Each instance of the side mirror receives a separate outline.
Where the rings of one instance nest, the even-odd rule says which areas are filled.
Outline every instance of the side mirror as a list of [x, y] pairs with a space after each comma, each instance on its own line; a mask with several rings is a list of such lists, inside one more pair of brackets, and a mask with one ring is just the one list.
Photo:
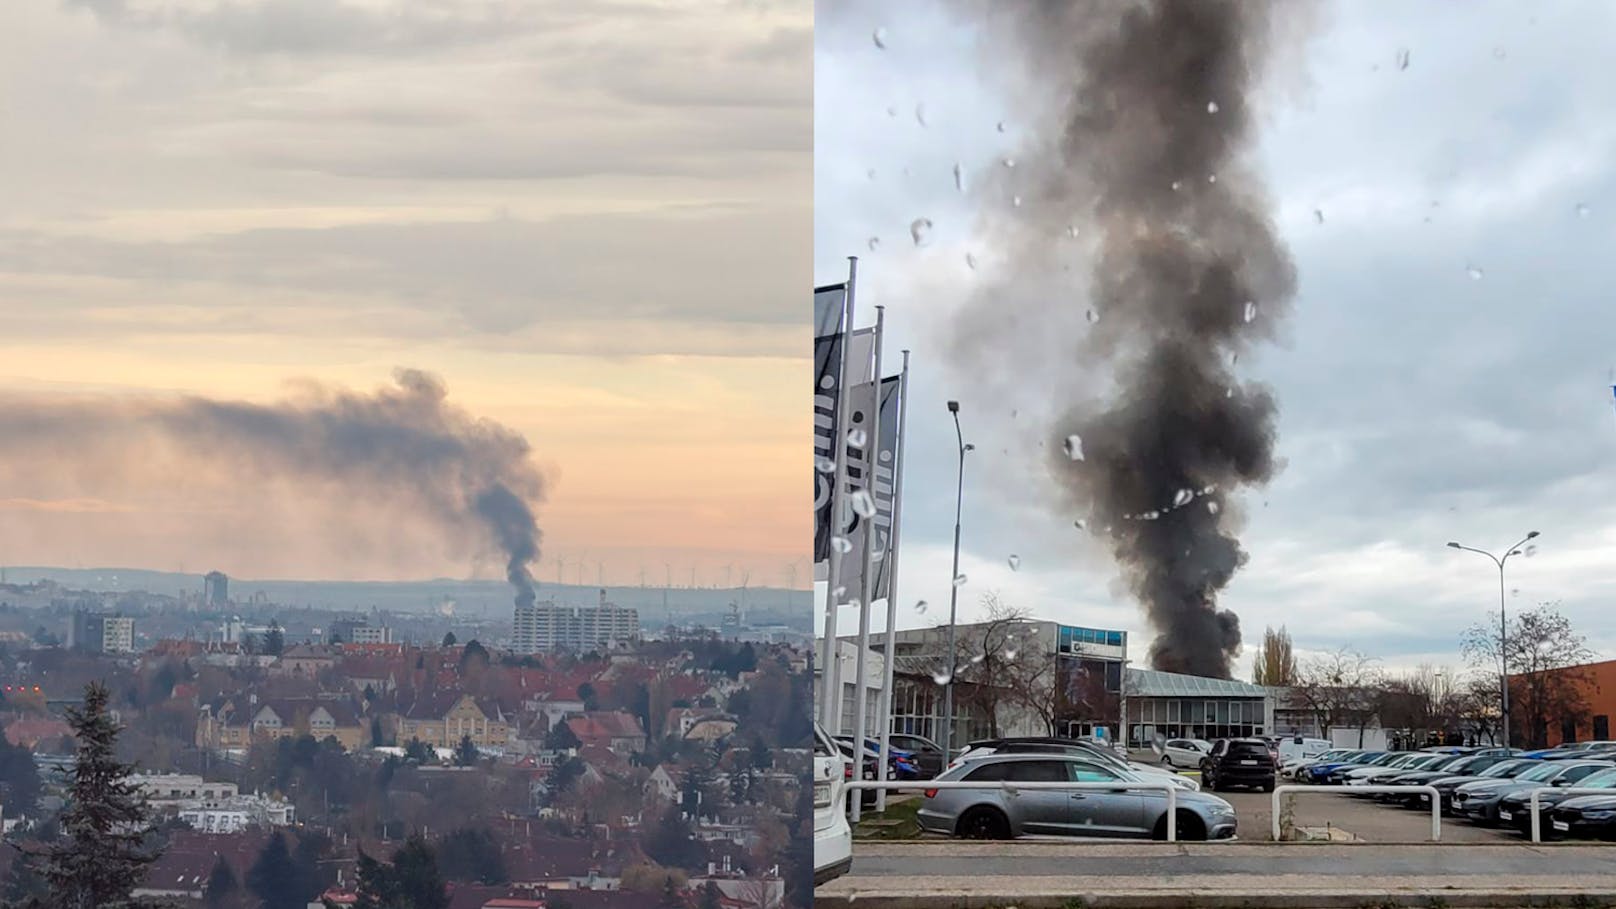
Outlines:
[[1551, 781], [1551, 785], [1557, 787], [1562, 787], [1567, 785], [1568, 781], [1562, 778]]

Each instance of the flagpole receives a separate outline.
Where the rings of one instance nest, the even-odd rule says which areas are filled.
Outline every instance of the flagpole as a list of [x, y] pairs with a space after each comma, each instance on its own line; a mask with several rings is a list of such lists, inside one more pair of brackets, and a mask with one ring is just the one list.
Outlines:
[[844, 534], [844, 488], [846, 484], [846, 428], [844, 424], [848, 407], [848, 359], [853, 337], [857, 256], [850, 256], [847, 290], [845, 295], [836, 412], [833, 430], [832, 456], [834, 460], [833, 485], [831, 504], [831, 546], [827, 576], [825, 629], [821, 663], [821, 723], [832, 736], [840, 733], [841, 704], [841, 681], [839, 650], [837, 639], [837, 616], [839, 604], [835, 589], [840, 572], [842, 553], [835, 541]]
[[[893, 465], [894, 483], [891, 535], [889, 535], [885, 569], [887, 573], [887, 604], [883, 661], [883, 678], [879, 703], [880, 750], [882, 755], [889, 754], [892, 719], [893, 686], [894, 682], [895, 626], [898, 583], [897, 569], [901, 525], [904, 437], [907, 429], [906, 412], [909, 351], [905, 349], [902, 353], [903, 362], [899, 386], [899, 406], [897, 439]], [[878, 790], [876, 810], [883, 813], [886, 807], [887, 789]], [[889, 768], [884, 760], [880, 766], [879, 779], [886, 781], [889, 777]]]
[[[864, 465], [862, 489], [873, 510], [869, 516], [859, 516], [863, 526], [861, 559], [858, 648], [855, 661], [854, 718], [855, 754], [861, 756], [866, 738], [868, 714], [866, 678], [869, 649], [871, 601], [875, 593], [874, 575], [872, 565], [879, 510], [877, 502], [877, 475], [881, 435], [882, 352], [884, 323], [884, 306], [876, 306], [873, 378], [875, 399], [864, 447]], [[851, 819], [855, 823], [860, 819], [862, 799], [856, 799], [851, 806]], [[878, 773], [887, 765], [887, 754], [883, 752], [877, 756]]]

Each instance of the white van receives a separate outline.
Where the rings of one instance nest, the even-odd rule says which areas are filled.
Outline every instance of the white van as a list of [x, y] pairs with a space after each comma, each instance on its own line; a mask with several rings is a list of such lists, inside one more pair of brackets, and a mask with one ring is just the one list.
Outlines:
[[850, 766], [835, 742], [817, 722], [814, 727], [815, 736], [813, 769], [814, 803], [814, 886], [848, 873], [852, 861], [852, 834], [844, 809], [844, 787]]
[[1330, 740], [1297, 736], [1288, 736], [1280, 738], [1278, 748], [1280, 766], [1284, 766], [1296, 764], [1313, 759], [1335, 747]]

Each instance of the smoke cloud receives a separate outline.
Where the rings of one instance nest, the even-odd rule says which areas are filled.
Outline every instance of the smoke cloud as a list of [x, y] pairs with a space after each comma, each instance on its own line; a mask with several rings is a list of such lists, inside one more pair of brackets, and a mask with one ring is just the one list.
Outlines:
[[[975, 6], [973, 13], [1000, 27], [993, 57], [1021, 66], [1034, 104], [1032, 136], [1007, 177], [1025, 200], [1008, 216], [987, 220], [986, 236], [1006, 257], [1005, 279], [978, 295], [957, 324], [959, 356], [987, 375], [1014, 363], [1020, 386], [1056, 400], [1046, 441], [1063, 511], [1105, 542], [1157, 635], [1149, 663], [1159, 669], [1227, 678], [1241, 641], [1238, 617], [1218, 605], [1219, 595], [1248, 557], [1238, 541], [1239, 515], [1230, 498], [1240, 487], [1266, 482], [1274, 472], [1275, 399], [1266, 388], [1238, 382], [1234, 367], [1239, 352], [1267, 336], [1295, 290], [1294, 269], [1270, 222], [1267, 202], [1245, 159], [1252, 141], [1251, 96], [1273, 40], [1277, 5], [1253, 0], [1140, 0], [1111, 3], [1051, 2]], [[1091, 263], [1087, 283], [1070, 269], [1073, 261]]]
[[368, 394], [305, 383], [289, 400], [266, 404], [214, 400], [205, 397], [81, 399], [0, 396], [0, 459], [54, 458], [83, 464], [95, 471], [140, 461], [223, 464], [240, 483], [277, 478], [329, 489], [350, 500], [402, 503], [431, 520], [451, 543], [460, 544], [469, 531], [502, 552], [518, 604], [534, 599], [532, 565], [538, 557], [541, 534], [532, 507], [544, 499], [545, 480], [531, 460], [530, 444], [517, 432], [492, 421], [477, 418], [447, 401], [447, 388], [438, 376], [403, 368], [395, 373], [395, 384]]

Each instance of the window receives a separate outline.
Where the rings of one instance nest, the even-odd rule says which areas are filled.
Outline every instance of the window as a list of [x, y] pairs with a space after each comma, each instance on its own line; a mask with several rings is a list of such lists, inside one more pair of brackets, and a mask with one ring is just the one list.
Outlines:
[[1609, 719], [1608, 715], [1596, 715], [1593, 719], [1593, 739], [1597, 741], [1604, 741], [1609, 740]]
[[1608, 766], [1591, 764], [1570, 768], [1564, 774], [1562, 778], [1568, 782], [1575, 782], [1593, 773], [1601, 770], [1608, 769]]
[[1084, 763], [1072, 763], [1068, 765], [1071, 769], [1072, 779], [1077, 782], [1110, 782], [1115, 781], [1119, 778], [1113, 773], [1096, 765]]
[[1561, 726], [1561, 733], [1562, 743], [1567, 744], [1577, 742], [1577, 732], [1575, 719], [1562, 719]]
[[982, 765], [967, 773], [962, 779], [966, 781], [1001, 781], [1007, 779], [1007, 769], [1011, 766], [1011, 762], [1000, 761]]
[[1166, 721], [1170, 723], [1177, 723], [1182, 722], [1181, 713], [1182, 702], [1177, 699], [1167, 700], [1167, 717]]
[[1020, 782], [1065, 782], [1070, 780], [1065, 762], [1037, 760], [1038, 761], [1027, 761], [1005, 762], [1008, 772], [1005, 779]]

